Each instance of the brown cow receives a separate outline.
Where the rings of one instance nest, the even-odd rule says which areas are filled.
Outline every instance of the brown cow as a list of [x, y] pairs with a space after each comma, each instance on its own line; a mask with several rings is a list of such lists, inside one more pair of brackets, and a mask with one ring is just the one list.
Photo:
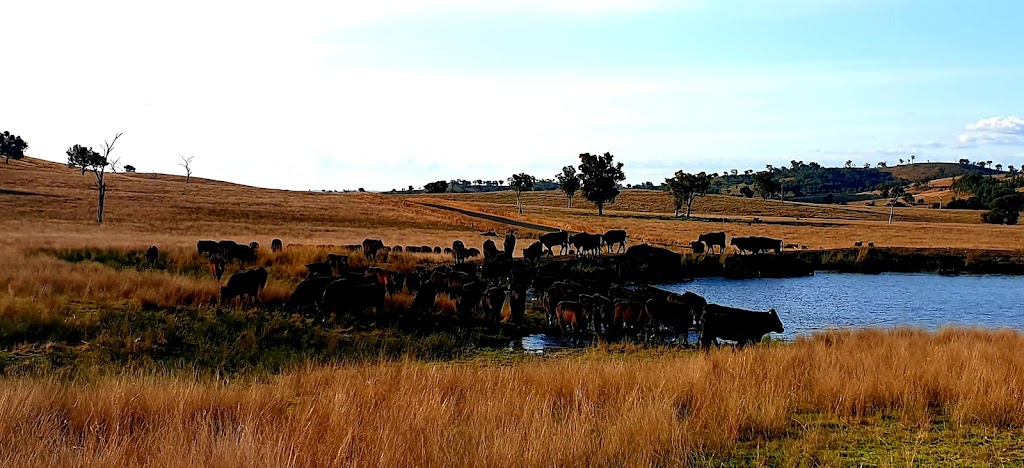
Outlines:
[[560, 301], [556, 307], [556, 314], [562, 334], [565, 335], [567, 330], [572, 334], [577, 334], [578, 332], [587, 328], [588, 317], [584, 308], [579, 302], [571, 301]]
[[498, 322], [500, 318], [500, 313], [506, 297], [506, 292], [503, 288], [497, 287], [489, 287], [483, 294], [480, 299], [479, 305], [479, 309], [482, 313], [487, 321]]
[[220, 281], [223, 275], [226, 266], [226, 262], [221, 256], [217, 255], [210, 256], [209, 265], [210, 271], [214, 278]]
[[644, 333], [648, 320], [645, 303], [641, 302], [624, 301], [614, 303], [613, 323], [615, 328], [623, 331], [628, 328], [638, 329], [642, 335]]

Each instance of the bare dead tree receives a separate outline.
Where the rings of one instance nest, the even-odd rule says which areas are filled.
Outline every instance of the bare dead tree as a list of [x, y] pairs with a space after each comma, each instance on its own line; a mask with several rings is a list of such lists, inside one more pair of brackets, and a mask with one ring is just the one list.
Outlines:
[[101, 157], [96, 159], [89, 164], [89, 168], [94, 174], [96, 178], [96, 185], [98, 192], [98, 201], [97, 220], [100, 225], [103, 221], [105, 196], [107, 188], [105, 184], [105, 171], [108, 164], [109, 158], [116, 142], [123, 133], [117, 133], [111, 142], [104, 141]]
[[190, 167], [191, 163], [195, 156], [186, 157], [182, 156], [184, 155], [178, 154], [182, 161], [178, 165], [183, 167], [186, 172], [186, 185], [189, 185], [190, 181], [190, 178], [192, 171]]
[[112, 173], [118, 173], [120, 162], [121, 158], [117, 158], [109, 163], [110, 168]]

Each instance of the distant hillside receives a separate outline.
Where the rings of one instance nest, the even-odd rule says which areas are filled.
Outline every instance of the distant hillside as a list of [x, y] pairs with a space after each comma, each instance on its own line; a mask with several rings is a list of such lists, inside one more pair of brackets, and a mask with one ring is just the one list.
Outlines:
[[951, 177], [955, 177], [971, 173], [980, 173], [985, 175], [1004, 174], [1004, 171], [1000, 171], [990, 168], [984, 168], [972, 164], [964, 165], [956, 163], [917, 163], [877, 169], [880, 171], [891, 174], [895, 178], [913, 181], [941, 179]]

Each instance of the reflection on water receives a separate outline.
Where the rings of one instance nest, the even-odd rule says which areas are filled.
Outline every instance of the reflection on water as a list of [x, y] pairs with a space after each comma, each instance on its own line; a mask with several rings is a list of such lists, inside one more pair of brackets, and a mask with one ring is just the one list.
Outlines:
[[947, 325], [1024, 329], [1024, 311], [1019, 294], [1024, 278], [1016, 276], [982, 275], [943, 276], [931, 274], [909, 274], [891, 273], [874, 275], [831, 273], [819, 273], [809, 277], [777, 279], [729, 280], [718, 278], [700, 278], [692, 282], [674, 285], [662, 285], [664, 289], [680, 293], [688, 290], [703, 296], [710, 302], [728, 306], [759, 310], [777, 309], [786, 330], [780, 337], [788, 339], [822, 329], [910, 326], [934, 330]]
[[554, 337], [543, 334], [536, 334], [523, 337], [520, 341], [520, 348], [527, 352], [541, 352], [545, 349], [563, 347], [562, 339]]
[[[931, 274], [911, 274], [891, 273], [875, 275], [832, 273], [818, 273], [809, 277], [774, 279], [729, 280], [721, 278], [699, 278], [691, 282], [658, 286], [664, 289], [680, 293], [690, 291], [703, 295], [710, 303], [756, 310], [777, 309], [785, 327], [785, 333], [771, 336], [786, 339], [824, 329], [911, 326], [934, 330], [944, 326], [974, 326], [990, 328], [1007, 327], [1024, 331], [1024, 306], [1020, 301], [1019, 291], [1024, 284], [1024, 277], [991, 275], [942, 276]], [[524, 351], [538, 353], [546, 349], [570, 346], [586, 346], [593, 341], [567, 341], [555, 336], [537, 334], [522, 338], [518, 344]], [[690, 343], [694, 343], [697, 337], [694, 331], [689, 336]]]

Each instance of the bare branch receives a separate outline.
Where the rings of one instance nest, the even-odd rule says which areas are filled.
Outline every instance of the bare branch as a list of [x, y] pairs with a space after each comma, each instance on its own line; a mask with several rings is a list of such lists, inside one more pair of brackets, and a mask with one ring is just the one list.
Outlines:
[[186, 185], [190, 184], [190, 178], [192, 171], [190, 165], [195, 156], [186, 157], [180, 154], [179, 153], [179, 157], [182, 161], [178, 165], [183, 167], [186, 172]]

